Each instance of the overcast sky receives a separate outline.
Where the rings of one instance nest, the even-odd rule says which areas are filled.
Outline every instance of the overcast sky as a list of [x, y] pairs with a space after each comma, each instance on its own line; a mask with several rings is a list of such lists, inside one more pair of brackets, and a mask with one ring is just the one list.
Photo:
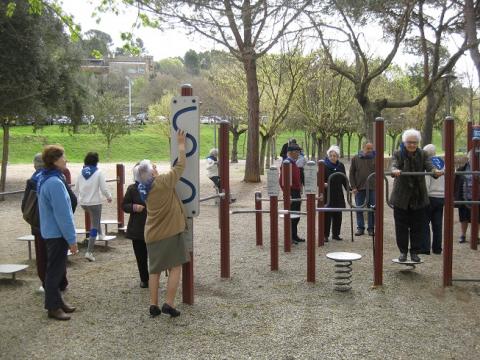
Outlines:
[[[223, 46], [217, 44], [199, 35], [191, 35], [187, 36], [181, 29], [177, 31], [171, 30], [163, 32], [156, 29], [139, 28], [141, 29], [135, 29], [135, 35], [139, 37], [144, 41], [145, 47], [149, 55], [153, 55], [155, 60], [169, 57], [182, 56], [190, 49], [198, 51], [204, 51], [216, 48], [220, 50], [225, 50]], [[97, 29], [107, 33], [111, 36], [116, 47], [122, 45], [119, 33], [131, 30], [131, 26], [135, 20], [136, 13], [132, 8], [125, 10], [118, 16], [110, 13], [102, 14], [100, 23], [96, 24], [96, 19], [92, 17], [94, 6], [91, 0], [82, 1], [76, 0], [63, 0], [63, 7], [66, 12], [74, 16], [75, 21], [81, 25], [83, 32], [93, 29]], [[385, 49], [385, 45], [377, 42], [379, 29], [373, 28], [364, 32], [372, 52], [379, 52]], [[468, 53], [457, 62], [456, 70], [457, 74], [468, 72], [475, 74], [473, 65]], [[415, 61], [413, 57], [398, 53], [394, 61], [398, 65], [404, 66]], [[461, 39], [456, 40], [452, 39], [449, 45], [450, 52], [454, 52], [456, 48], [455, 42], [460, 43]], [[478, 83], [475, 75], [475, 83]]]

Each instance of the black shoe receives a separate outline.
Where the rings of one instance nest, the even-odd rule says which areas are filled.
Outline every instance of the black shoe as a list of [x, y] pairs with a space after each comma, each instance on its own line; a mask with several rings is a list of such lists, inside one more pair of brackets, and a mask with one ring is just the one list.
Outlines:
[[364, 230], [360, 229], [358, 229], [355, 234], [355, 236], [360, 236], [364, 235]]
[[162, 311], [161, 311], [157, 305], [150, 305], [149, 312], [151, 317], [155, 317], [161, 314]]
[[324, 240], [325, 243], [328, 243], [329, 242], [329, 238], [327, 237], [325, 237]]
[[442, 250], [433, 250], [433, 254], [440, 255], [442, 254]]
[[405, 253], [401, 253], [399, 257], [398, 256], [398, 261], [401, 262], [406, 262], [407, 260], [407, 254]]
[[146, 288], [150, 287], [148, 285], [148, 280], [147, 282], [141, 281], [140, 283], [140, 287], [142, 288]]
[[417, 262], [417, 263], [421, 262], [421, 261], [420, 257], [416, 254], [415, 253], [411, 253], [410, 256], [412, 262]]
[[430, 255], [430, 251], [428, 250], [423, 250], [418, 253], [419, 254]]
[[300, 242], [305, 242], [305, 239], [297, 237], [296, 239], [295, 237], [295, 241]]
[[172, 317], [178, 317], [180, 314], [180, 312], [174, 308], [169, 305], [165, 303], [164, 303], [161, 311], [166, 314], [168, 314]]
[[368, 235], [370, 236], [374, 236], [374, 230], [368, 230]]
[[297, 245], [298, 245], [299, 242], [297, 240], [293, 239], [292, 240], [292, 244]]
[[460, 236], [459, 241], [459, 243], [465, 243], [466, 241], [466, 236], [462, 236], [464, 235]]
[[341, 241], [344, 240], [339, 236], [336, 235], [332, 236], [333, 241], [334, 240]]

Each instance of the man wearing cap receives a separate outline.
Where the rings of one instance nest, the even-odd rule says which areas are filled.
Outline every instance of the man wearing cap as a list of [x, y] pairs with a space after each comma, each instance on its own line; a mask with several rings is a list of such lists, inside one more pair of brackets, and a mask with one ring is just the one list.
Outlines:
[[286, 160], [287, 158], [288, 147], [293, 144], [297, 145], [296, 140], [297, 139], [292, 138], [288, 140], [288, 142], [283, 145], [281, 150], [280, 155], [282, 158], [282, 160]]
[[[301, 201], [294, 201], [294, 199], [301, 199], [301, 181], [300, 170], [296, 163], [300, 153], [301, 148], [295, 143], [293, 143], [288, 146], [287, 151], [287, 156], [286, 161], [289, 161], [291, 164], [291, 181], [290, 188], [291, 200], [292, 200], [290, 208], [291, 211], [301, 211]], [[297, 229], [300, 217], [291, 218], [292, 240], [293, 244], [298, 244], [298, 242], [305, 242], [305, 239], [299, 237]], [[284, 191], [283, 176], [282, 178], [283, 165], [280, 172], [280, 185]]]

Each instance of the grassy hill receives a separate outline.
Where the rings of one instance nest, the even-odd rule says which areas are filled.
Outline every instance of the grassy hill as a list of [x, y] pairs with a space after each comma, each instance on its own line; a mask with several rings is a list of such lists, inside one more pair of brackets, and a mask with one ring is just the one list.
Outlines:
[[[59, 125], [46, 126], [34, 133], [31, 126], [19, 126], [10, 128], [10, 150], [9, 163], [30, 163], [34, 154], [41, 151], [45, 144], [60, 144], [65, 147], [68, 160], [72, 162], [83, 162], [84, 155], [89, 151], [98, 151], [101, 161], [106, 162], [135, 161], [146, 158], [154, 160], [169, 160], [169, 140], [162, 135], [158, 125], [150, 124], [132, 130], [130, 134], [113, 140], [110, 154], [107, 154], [106, 141], [101, 133], [92, 133], [87, 126], [82, 127], [79, 134], [72, 134], [68, 132], [67, 128], [63, 128]], [[205, 158], [210, 150], [214, 145], [214, 125], [200, 125], [200, 157]], [[277, 152], [279, 152], [283, 143], [290, 137], [295, 137], [301, 145], [304, 141], [303, 130], [292, 132], [285, 132], [279, 135], [277, 141]], [[246, 148], [245, 133], [240, 138], [238, 146], [239, 157], [244, 159]], [[441, 137], [439, 132], [434, 132], [434, 143], [440, 151], [441, 148]], [[350, 153], [355, 154], [357, 147], [356, 136], [353, 136]], [[385, 146], [389, 149], [390, 140], [387, 136]], [[347, 151], [345, 138], [345, 152]]]

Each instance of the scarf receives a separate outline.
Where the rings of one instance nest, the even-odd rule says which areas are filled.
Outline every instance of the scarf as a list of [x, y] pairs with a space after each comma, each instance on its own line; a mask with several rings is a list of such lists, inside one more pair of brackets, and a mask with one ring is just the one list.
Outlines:
[[368, 154], [368, 155], [363, 152], [363, 150], [358, 153], [359, 158], [364, 159], [371, 159], [375, 158], [376, 152], [374, 151]]
[[40, 193], [41, 186], [50, 178], [53, 177], [57, 177], [63, 182], [64, 180], [62, 172], [58, 169], [41, 169], [40, 172], [37, 177], [37, 193]]
[[439, 170], [441, 170], [443, 169], [445, 165], [444, 161], [440, 158], [436, 156], [433, 156], [431, 159], [433, 166]]
[[87, 181], [98, 169], [96, 166], [92, 165], [85, 165], [82, 170], [82, 175]]
[[296, 160], [290, 157], [285, 158], [290, 161], [292, 164], [296, 164]]
[[38, 182], [38, 181], [43, 169], [38, 169], [40, 170], [36, 170], [33, 174], [31, 178], [31, 181], [35, 183], [36, 186]]
[[334, 171], [337, 171], [337, 166], [339, 165], [339, 161], [338, 160], [334, 163], [331, 162], [327, 156], [324, 161], [325, 161], [325, 165], [330, 169]]
[[144, 184], [142, 183], [138, 183], [137, 188], [139, 192], [141, 198], [143, 202], [146, 202], [147, 198], [152, 186], [154, 178], [152, 177], [148, 182]]

